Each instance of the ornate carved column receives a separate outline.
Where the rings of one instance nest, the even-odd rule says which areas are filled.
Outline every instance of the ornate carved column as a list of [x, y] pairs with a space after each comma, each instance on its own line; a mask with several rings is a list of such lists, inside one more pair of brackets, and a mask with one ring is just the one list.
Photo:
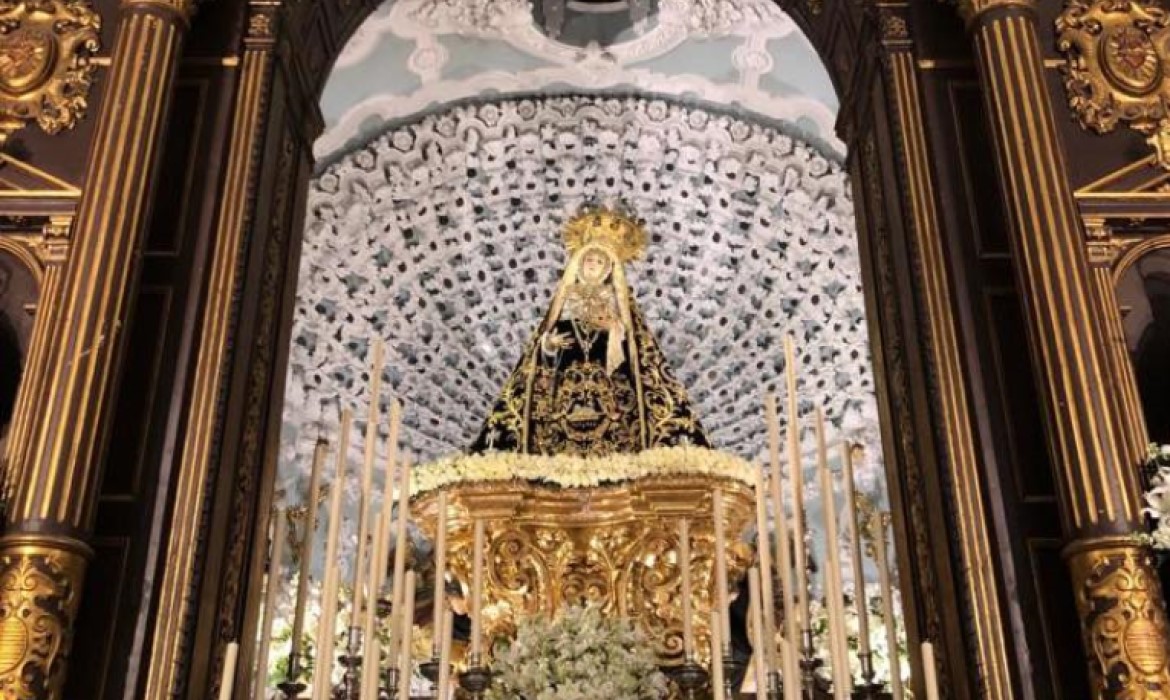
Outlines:
[[[922, 105], [909, 22], [909, 1], [877, 4], [876, 15], [882, 50], [882, 64], [896, 121], [898, 166], [914, 264], [925, 301], [930, 350], [937, 375], [939, 410], [944, 421], [942, 435], [946, 468], [955, 487], [956, 504], [961, 514], [956, 520], [963, 565], [961, 572], [966, 593], [982, 624], [974, 625], [974, 644], [980, 680], [988, 697], [1009, 700], [1013, 695], [1004, 628], [1006, 617], [1001, 607], [1002, 594], [995, 570], [982, 564], [994, 556], [985, 492], [964, 375], [950, 279], [946, 264]], [[945, 645], [939, 661], [944, 672], [948, 664]]]
[[83, 538], [91, 527], [125, 324], [136, 283], [137, 262], [150, 210], [150, 191], [175, 70], [194, 0], [122, 0], [119, 25], [76, 218], [71, 252], [63, 269], [49, 348], [44, 358], [43, 381], [28, 399], [35, 408], [28, 430], [29, 442], [12, 467], [21, 478], [15, 486], [7, 530], [0, 540], [0, 696], [36, 700], [62, 697], [74, 621], [90, 551]]
[[1040, 390], [1062, 510], [1062, 524], [1070, 542], [1066, 549], [1083, 630], [1092, 687], [1097, 698], [1170, 698], [1170, 673], [1167, 669], [1168, 636], [1164, 603], [1147, 549], [1133, 536], [1140, 526], [1140, 499], [1134, 455], [1127, 445], [1122, 416], [1117, 414], [1116, 381], [1111, 370], [1106, 329], [1096, 306], [1082, 227], [1069, 182], [1044, 73], [1032, 0], [969, 0], [961, 5], [971, 33], [993, 140], [1001, 192], [1006, 205], [1016, 278], [1023, 303], [1032, 358], [1042, 382]]

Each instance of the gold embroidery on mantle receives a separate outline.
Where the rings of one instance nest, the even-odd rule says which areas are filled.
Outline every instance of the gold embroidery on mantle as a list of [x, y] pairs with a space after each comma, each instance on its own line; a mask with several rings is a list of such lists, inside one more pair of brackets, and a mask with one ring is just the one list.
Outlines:
[[74, 127], [86, 111], [95, 69], [91, 59], [99, 48], [100, 17], [87, 0], [0, 0], [0, 146], [28, 121], [35, 121], [46, 133], [53, 134]]

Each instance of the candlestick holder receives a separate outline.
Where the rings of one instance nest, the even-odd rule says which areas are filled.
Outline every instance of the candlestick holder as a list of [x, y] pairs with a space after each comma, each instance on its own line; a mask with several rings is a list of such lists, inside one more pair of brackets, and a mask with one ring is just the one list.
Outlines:
[[781, 700], [782, 696], [782, 687], [780, 671], [774, 670], [767, 673], [767, 685], [766, 696], [768, 700]]
[[723, 660], [725, 699], [732, 700], [739, 696], [735, 690], [736, 680], [741, 678], [741, 676], [746, 669], [746, 663], [736, 657], [733, 653], [730, 647], [726, 647], [724, 653]]
[[694, 700], [698, 697], [698, 693], [707, 686], [710, 674], [703, 666], [697, 663], [693, 657], [688, 657], [683, 664], [670, 670], [670, 674], [681, 692], [682, 697], [688, 700]]
[[428, 680], [436, 689], [441, 668], [441, 661], [438, 653], [432, 649], [432, 657], [430, 660], [423, 662], [419, 665], [419, 670], [422, 676]]
[[307, 690], [308, 686], [299, 682], [300, 670], [300, 654], [294, 651], [289, 654], [287, 672], [284, 681], [278, 684], [277, 688], [284, 696], [286, 700], [297, 700], [304, 691]]
[[389, 700], [396, 700], [398, 689], [399, 670], [395, 667], [389, 667], [384, 671], [383, 678], [384, 687], [382, 693], [383, 696]]
[[875, 682], [875, 673], [872, 663], [872, 652], [858, 654], [861, 667], [861, 683], [855, 684], [852, 696], [855, 700], [881, 700], [887, 696], [883, 691], [883, 685]]
[[490, 670], [482, 664], [482, 656], [477, 654], [472, 656], [469, 662], [469, 667], [459, 675], [459, 685], [476, 700], [480, 700], [485, 692], [491, 685], [492, 678]]
[[811, 629], [804, 629], [804, 638], [803, 651], [800, 663], [802, 674], [802, 688], [801, 697], [805, 700], [816, 700], [818, 696], [818, 690], [824, 690], [824, 682], [817, 674], [817, 669], [824, 663], [815, 655], [815, 648]]

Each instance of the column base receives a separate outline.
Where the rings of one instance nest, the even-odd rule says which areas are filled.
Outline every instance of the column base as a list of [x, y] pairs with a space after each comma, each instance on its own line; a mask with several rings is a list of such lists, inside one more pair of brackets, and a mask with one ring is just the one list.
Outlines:
[[1093, 696], [1101, 700], [1170, 699], [1170, 637], [1164, 600], [1150, 550], [1130, 535], [1077, 540], [1067, 547], [1064, 553], [1069, 566], [1089, 664]]
[[84, 543], [68, 537], [31, 533], [20, 533], [0, 537], [0, 697], [16, 700], [55, 700], [63, 696], [66, 664], [72, 641], [74, 623], [79, 606], [83, 580], [92, 551]]

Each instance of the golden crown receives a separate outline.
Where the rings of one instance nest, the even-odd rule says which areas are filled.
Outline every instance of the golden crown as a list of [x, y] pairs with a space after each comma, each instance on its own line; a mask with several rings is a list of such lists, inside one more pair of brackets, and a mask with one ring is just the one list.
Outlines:
[[647, 243], [647, 236], [641, 224], [630, 216], [615, 210], [606, 208], [587, 209], [566, 224], [564, 231], [565, 244], [571, 256], [587, 245], [595, 244], [605, 247], [622, 263], [637, 259], [644, 253]]

